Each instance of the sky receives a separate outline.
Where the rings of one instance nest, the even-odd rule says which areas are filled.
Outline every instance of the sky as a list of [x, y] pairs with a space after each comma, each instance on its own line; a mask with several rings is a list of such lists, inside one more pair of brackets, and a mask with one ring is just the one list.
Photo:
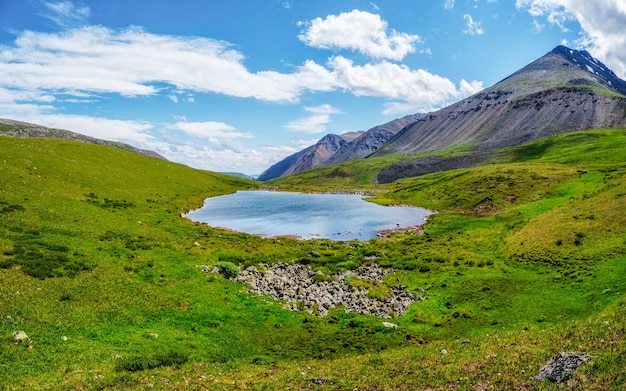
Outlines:
[[211, 171], [258, 174], [287, 156], [315, 143], [326, 134], [362, 131], [406, 115], [437, 110], [492, 85], [560, 45], [586, 50], [610, 67], [621, 79], [626, 77], [626, 0], [279, 0], [0, 0], [0, 117], [69, 130], [152, 150], [172, 161]]

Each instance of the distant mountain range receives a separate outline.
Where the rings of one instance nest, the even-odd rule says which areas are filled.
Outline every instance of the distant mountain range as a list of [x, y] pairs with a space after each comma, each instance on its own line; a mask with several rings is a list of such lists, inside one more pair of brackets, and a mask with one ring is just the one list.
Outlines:
[[332, 134], [326, 135], [315, 144], [287, 157], [266, 170], [257, 179], [263, 181], [289, 175], [314, 168], [327, 166], [344, 162], [350, 160], [365, 157], [376, 151], [405, 126], [415, 121], [421, 115], [409, 115], [375, 127], [365, 132], [351, 132], [340, 135]]
[[[335, 135], [327, 135], [315, 145], [290, 156], [266, 170], [258, 180], [267, 180], [314, 168], [366, 157], [400, 153], [410, 155], [453, 148], [466, 154], [464, 158], [442, 158], [432, 157], [398, 162], [382, 170], [378, 178], [378, 182], [389, 182], [405, 177], [418, 175], [443, 168], [458, 168], [474, 164], [485, 159], [489, 152], [500, 148], [519, 145], [545, 137], [568, 132], [590, 129], [626, 127], [626, 81], [619, 78], [609, 68], [586, 52], [559, 46], [550, 52], [499, 82], [468, 98], [432, 113], [410, 115], [373, 128], [349, 141]], [[304, 158], [318, 149], [325, 149], [319, 160]], [[336, 140], [331, 148], [326, 147], [329, 137]]]

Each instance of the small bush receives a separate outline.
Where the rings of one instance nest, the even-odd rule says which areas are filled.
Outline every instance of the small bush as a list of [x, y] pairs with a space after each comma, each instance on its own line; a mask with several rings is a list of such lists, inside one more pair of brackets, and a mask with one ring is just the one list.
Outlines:
[[336, 265], [339, 270], [352, 270], [356, 269], [359, 265], [354, 261], [350, 260], [351, 261], [346, 261], [337, 263], [337, 265]]
[[139, 356], [137, 355], [122, 359], [116, 363], [116, 368], [119, 371], [123, 371], [134, 372], [166, 366], [182, 365], [188, 361], [188, 356], [183, 353], [175, 351], [170, 351], [163, 353], [159, 353], [151, 357], [149, 356]]
[[260, 355], [262, 356], [257, 356], [252, 359], [252, 364], [265, 366], [274, 364], [276, 362], [275, 361], [272, 357], [264, 355]]
[[226, 261], [219, 261], [221, 262], [217, 262], [215, 266], [218, 268], [219, 273], [223, 275], [226, 278], [231, 279], [237, 277], [240, 272], [240, 268], [236, 265], [234, 263]]
[[317, 282], [331, 282], [335, 280], [335, 279], [327, 275], [323, 274], [316, 274], [313, 276], [313, 280]]

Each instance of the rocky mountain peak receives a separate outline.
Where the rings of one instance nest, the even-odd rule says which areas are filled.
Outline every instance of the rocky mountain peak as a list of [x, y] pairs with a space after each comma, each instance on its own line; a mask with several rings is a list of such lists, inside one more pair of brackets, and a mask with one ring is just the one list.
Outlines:
[[618, 77], [600, 61], [591, 56], [587, 51], [580, 51], [563, 46], [558, 46], [545, 55], [529, 64], [486, 90], [486, 91], [501, 90], [512, 92], [514, 96], [526, 95], [558, 87], [585, 86], [600, 86], [610, 92], [626, 95], [626, 82]]
[[578, 51], [561, 45], [556, 47], [551, 53], [562, 56], [564, 58], [569, 61], [569, 63], [589, 72], [604, 80], [608, 86], [626, 95], [626, 82], [618, 77], [615, 73], [600, 61], [592, 56], [586, 50]]

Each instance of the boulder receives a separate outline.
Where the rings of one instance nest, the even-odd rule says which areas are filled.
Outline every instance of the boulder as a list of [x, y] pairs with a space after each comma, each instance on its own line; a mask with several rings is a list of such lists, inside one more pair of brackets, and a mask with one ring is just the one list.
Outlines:
[[580, 352], [560, 352], [545, 366], [533, 378], [533, 380], [549, 380], [555, 383], [560, 383], [569, 379], [576, 368], [593, 357], [588, 354]]

